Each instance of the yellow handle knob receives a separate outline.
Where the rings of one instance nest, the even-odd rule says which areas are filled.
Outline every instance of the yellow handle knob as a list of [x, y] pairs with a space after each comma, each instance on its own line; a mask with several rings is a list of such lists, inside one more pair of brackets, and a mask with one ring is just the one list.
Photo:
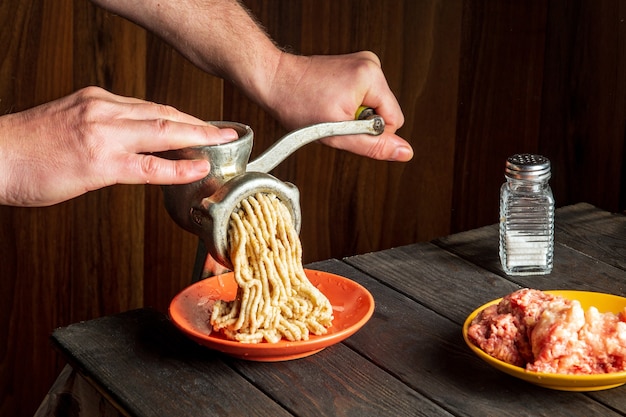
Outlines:
[[357, 110], [355, 114], [355, 120], [364, 120], [369, 118], [375, 115], [376, 114], [373, 108], [361, 105]]

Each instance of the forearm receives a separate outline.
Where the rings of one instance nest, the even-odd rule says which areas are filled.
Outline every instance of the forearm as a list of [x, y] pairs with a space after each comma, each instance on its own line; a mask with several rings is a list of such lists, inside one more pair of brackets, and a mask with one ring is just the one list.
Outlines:
[[125, 0], [91, 0], [96, 4], [112, 12], [123, 16], [160, 36], [201, 69], [231, 82], [263, 105], [267, 105], [270, 86], [281, 58], [281, 52], [245, 9], [235, 0], [182, 0], [178, 1], [146, 0], [129, 1]]

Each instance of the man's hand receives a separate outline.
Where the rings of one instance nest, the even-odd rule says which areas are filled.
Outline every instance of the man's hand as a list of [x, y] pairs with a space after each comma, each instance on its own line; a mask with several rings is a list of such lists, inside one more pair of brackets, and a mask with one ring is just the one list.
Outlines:
[[355, 118], [356, 110], [362, 105], [373, 108], [385, 121], [385, 132], [379, 136], [362, 135], [333, 137], [322, 140], [325, 144], [361, 155], [380, 160], [407, 161], [412, 158], [413, 152], [410, 144], [394, 133], [405, 123], [403, 113], [383, 74], [378, 57], [372, 52], [365, 51], [346, 55], [312, 56], [308, 57], [284, 54], [276, 70], [275, 77], [267, 90], [268, 94], [265, 98], [266, 107], [288, 128], [293, 129], [316, 123], [351, 120]]
[[88, 87], [61, 99], [21, 112], [0, 117], [0, 204], [24, 206], [47, 206], [70, 199], [92, 190], [115, 184], [169, 184], [188, 183], [203, 178], [210, 170], [209, 162], [202, 160], [185, 160], [173, 161], [160, 158], [149, 153], [194, 146], [218, 144], [237, 139], [235, 130], [218, 128], [168, 106], [148, 102], [138, 99], [118, 96], [96, 87]]

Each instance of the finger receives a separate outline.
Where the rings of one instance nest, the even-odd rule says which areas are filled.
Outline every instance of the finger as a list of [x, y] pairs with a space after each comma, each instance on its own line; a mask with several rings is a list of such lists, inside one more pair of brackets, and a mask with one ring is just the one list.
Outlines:
[[[139, 133], [141, 129], [145, 129], [146, 134], [158, 139], [163, 139], [167, 142], [178, 138], [182, 135], [186, 135], [191, 142], [181, 142], [172, 147], [160, 147], [160, 150], [166, 150], [189, 146], [210, 145], [224, 143], [238, 138], [237, 133], [232, 129], [220, 129], [195, 117], [179, 111], [171, 106], [148, 102], [130, 97], [117, 96], [98, 88], [94, 94], [106, 96], [103, 106], [112, 106], [108, 109], [97, 108], [93, 110], [97, 114], [113, 114], [112, 119], [124, 124], [124, 129], [132, 129]], [[137, 122], [134, 128], [132, 123], [126, 124], [130, 121]], [[147, 146], [154, 146], [152, 139]], [[142, 142], [134, 141], [142, 146]]]
[[405, 162], [413, 158], [413, 150], [410, 144], [400, 137], [392, 133], [386, 132], [378, 136], [365, 135], [345, 136], [339, 136], [320, 140], [330, 146], [367, 157], [379, 160]]
[[381, 66], [381, 62], [378, 56], [372, 52], [368, 51], [362, 51], [357, 53], [361, 59], [369, 61], [375, 65], [377, 69], [365, 71], [370, 74], [371, 83], [363, 95], [362, 101], [358, 104], [373, 108], [385, 121], [387, 129], [393, 133], [401, 127], [404, 123], [404, 116], [399, 103], [388, 83], [383, 72], [380, 70]]
[[124, 137], [125, 141], [121, 143], [125, 150], [132, 153], [149, 152], [156, 152], [195, 146], [203, 146], [220, 144], [229, 142], [238, 138], [238, 133], [233, 129], [229, 128], [221, 129], [215, 126], [205, 123], [201, 125], [177, 122], [166, 119], [156, 119], [154, 120], [125, 120], [109, 126], [110, 132], [103, 132], [110, 137]]
[[116, 174], [116, 183], [121, 184], [153, 184], [157, 185], [184, 184], [199, 180], [207, 176], [210, 170], [210, 165], [208, 161], [204, 160], [168, 160], [152, 155], [127, 155], [127, 158], [121, 160], [120, 166], [117, 167]]
[[[375, 113], [381, 116], [385, 122], [386, 131], [393, 133], [403, 126], [405, 120], [404, 115], [398, 101], [385, 82], [385, 85], [376, 89], [370, 89], [364, 96], [362, 105], [373, 108]], [[373, 91], [377, 91], [377, 93], [373, 93]]]
[[390, 99], [381, 101], [380, 104], [373, 106], [374, 111], [382, 117], [385, 122], [385, 126], [387, 131], [394, 133], [404, 125], [405, 120], [404, 115], [401, 109], [399, 103], [393, 98]]
[[87, 87], [76, 93], [77, 100], [84, 100], [88, 98], [95, 99], [102, 102], [104, 106], [108, 106], [113, 116], [121, 118], [126, 118], [138, 120], [155, 119], [162, 118], [170, 120], [199, 125], [206, 124], [206, 122], [186, 113], [182, 112], [171, 106], [147, 101], [133, 97], [116, 95], [104, 89], [97, 87]]
[[182, 112], [171, 106], [162, 104], [140, 101], [141, 102], [122, 103], [118, 103], [121, 111], [119, 115], [124, 118], [139, 120], [163, 119], [198, 125], [206, 125], [207, 122], [186, 113]]

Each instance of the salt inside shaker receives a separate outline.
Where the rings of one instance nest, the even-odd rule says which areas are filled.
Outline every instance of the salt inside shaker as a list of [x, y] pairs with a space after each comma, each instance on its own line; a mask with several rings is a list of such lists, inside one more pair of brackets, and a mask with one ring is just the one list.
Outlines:
[[549, 160], [543, 156], [530, 154], [516, 154], [507, 159], [505, 167], [505, 174], [506, 182], [502, 185], [500, 193], [500, 234], [499, 253], [503, 271], [509, 275], [539, 275], [548, 274], [552, 271], [553, 263], [554, 235], [554, 198], [548, 182], [551, 176], [551, 165]]

